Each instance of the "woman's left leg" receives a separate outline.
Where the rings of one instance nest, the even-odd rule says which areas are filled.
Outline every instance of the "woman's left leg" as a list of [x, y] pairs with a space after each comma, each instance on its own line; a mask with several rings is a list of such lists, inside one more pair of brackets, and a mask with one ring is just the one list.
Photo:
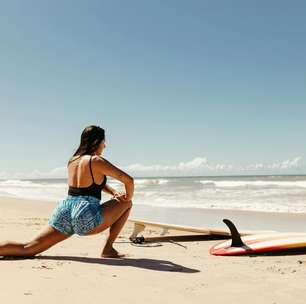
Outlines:
[[46, 225], [40, 233], [32, 240], [28, 242], [24, 243], [9, 241], [0, 243], [0, 256], [33, 256], [37, 254], [46, 250], [56, 244], [70, 237], [70, 235], [65, 234], [55, 229], [49, 225]]

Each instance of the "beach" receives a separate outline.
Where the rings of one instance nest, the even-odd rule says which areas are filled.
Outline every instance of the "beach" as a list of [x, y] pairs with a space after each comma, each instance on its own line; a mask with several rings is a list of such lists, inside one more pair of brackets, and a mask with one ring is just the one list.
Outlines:
[[[306, 127], [306, 62], [305, 57], [306, 1], [50, 1], [0, 1], [1, 73], [0, 107], [1, 111], [0, 206], [0, 304], [165, 304], [306, 304], [306, 146], [304, 131]], [[83, 236], [69, 233], [89, 234], [106, 228], [99, 234]], [[116, 199], [127, 202], [109, 202]], [[56, 244], [41, 253], [50, 244]]]
[[[232, 257], [218, 257], [209, 254], [209, 248], [221, 240], [206, 239], [165, 241], [161, 240], [136, 246], [132, 246], [128, 238], [133, 229], [132, 224], [128, 221], [113, 246], [118, 250], [128, 255], [122, 259], [112, 259], [100, 258], [100, 253], [108, 231], [92, 236], [82, 237], [75, 235], [32, 258], [0, 258], [1, 283], [0, 288], [0, 302], [25, 303], [53, 303], [57, 301], [64, 303], [96, 303], [110, 301], [114, 303], [161, 303], [165, 302], [188, 303], [234, 303], [238, 302], [259, 303], [305, 303], [306, 257], [304, 253]], [[0, 241], [10, 240], [25, 242], [35, 236], [47, 223], [49, 216], [57, 203], [51, 202], [1, 197], [0, 202]], [[146, 236], [159, 236], [160, 230], [152, 227], [145, 232]], [[178, 231], [170, 231], [168, 235], [183, 235]], [[286, 216], [282, 214], [281, 222], [286, 222]], [[133, 206], [136, 215], [137, 206]]]

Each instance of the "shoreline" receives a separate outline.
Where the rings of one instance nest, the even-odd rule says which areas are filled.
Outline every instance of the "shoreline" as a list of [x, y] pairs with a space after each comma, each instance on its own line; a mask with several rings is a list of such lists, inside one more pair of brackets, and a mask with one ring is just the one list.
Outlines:
[[[196, 227], [204, 227], [220, 229], [227, 229], [222, 220], [226, 218], [233, 220], [239, 230], [267, 230], [283, 232], [306, 232], [306, 213], [269, 212], [263, 211], [224, 209], [187, 208], [151, 206], [139, 204], [134, 204], [130, 214], [130, 218], [134, 219], [180, 225], [184, 225]], [[58, 201], [38, 200], [34, 199], [9, 197], [0, 196], [0, 207], [6, 200], [10, 205], [15, 210], [21, 202], [29, 204], [29, 207], [42, 206], [51, 213], [53, 209], [58, 203]]]
[[222, 221], [225, 218], [232, 220], [236, 225], [238, 229], [245, 230], [270, 230], [282, 232], [306, 232], [306, 213], [281, 213], [273, 212], [251, 211], [238, 210], [193, 208], [163, 208], [138, 205], [134, 205], [131, 215], [138, 219], [168, 223], [180, 225], [185, 225], [197, 227], [206, 227], [220, 229], [226, 229], [226, 227]]

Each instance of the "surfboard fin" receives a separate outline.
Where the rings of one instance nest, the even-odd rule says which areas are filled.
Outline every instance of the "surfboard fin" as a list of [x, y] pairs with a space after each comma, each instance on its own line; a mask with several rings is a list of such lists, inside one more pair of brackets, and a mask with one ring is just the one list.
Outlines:
[[242, 247], [246, 246], [241, 239], [241, 237], [237, 229], [233, 223], [229, 220], [227, 219], [223, 219], [223, 221], [227, 226], [229, 229], [231, 233], [231, 238], [232, 240], [231, 247]]

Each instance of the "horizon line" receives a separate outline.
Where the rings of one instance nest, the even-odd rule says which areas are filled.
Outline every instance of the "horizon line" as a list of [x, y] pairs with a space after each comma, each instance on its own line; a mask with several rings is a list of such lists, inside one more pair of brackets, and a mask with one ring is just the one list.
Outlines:
[[[264, 176], [262, 177], [275, 176], [305, 176], [306, 178], [306, 173], [301, 173], [303, 174], [258, 174], [252, 175], [248, 174], [226, 175], [191, 175], [181, 176], [183, 175], [175, 176], [134, 176], [133, 178], [139, 179], [143, 179], [148, 178], [148, 179], [155, 178], [198, 178], [219, 177], [257, 177]], [[0, 178], [0, 181], [11, 180], [9, 179], [16, 180], [50, 180], [55, 179], [53, 180], [62, 179], [67, 179], [67, 177], [51, 177], [49, 178], [4, 178]]]

